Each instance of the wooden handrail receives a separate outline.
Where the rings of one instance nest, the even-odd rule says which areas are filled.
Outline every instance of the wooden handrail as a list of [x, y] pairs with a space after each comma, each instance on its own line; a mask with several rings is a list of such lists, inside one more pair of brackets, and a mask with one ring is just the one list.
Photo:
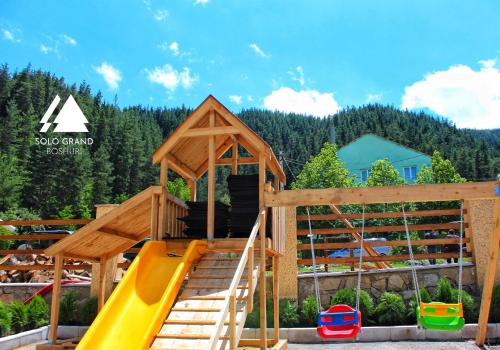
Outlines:
[[80, 225], [84, 225], [90, 223], [93, 219], [47, 219], [45, 220], [41, 219], [39, 220], [14, 220], [0, 221], [0, 226], [40, 226], [44, 225], [53, 226]]
[[[355, 263], [359, 261], [359, 257], [339, 258], [317, 257], [315, 259], [316, 264], [346, 264]], [[363, 257], [363, 262], [397, 261], [405, 261], [410, 260], [410, 255], [388, 255], [386, 256], [375, 256]], [[459, 258], [459, 252], [452, 253], [436, 253], [418, 254], [414, 254], [414, 260], [440, 259]], [[312, 259], [298, 259], [297, 261], [298, 265], [312, 265]], [[470, 253], [464, 253], [462, 257], [470, 257], [473, 255]]]
[[[261, 222], [265, 221], [265, 210], [261, 209], [253, 227], [249, 238], [246, 244], [242, 254], [234, 276], [232, 280], [226, 296], [224, 300], [224, 304], [217, 322], [215, 331], [210, 338], [211, 350], [215, 349], [220, 338], [224, 323], [229, 312], [230, 312], [230, 326], [233, 330], [230, 329], [230, 349], [235, 350], [237, 347], [234, 330], [235, 326], [236, 313], [236, 309], [235, 305], [236, 301], [236, 292], [245, 268], [249, 259], [250, 250], [253, 254], [254, 249], [253, 249], [255, 240], [260, 227]], [[250, 288], [250, 283], [253, 283], [253, 266], [249, 266], [248, 277], [249, 288], [248, 291], [248, 295], [250, 295], [254, 292]], [[247, 306], [250, 299], [247, 300]]]

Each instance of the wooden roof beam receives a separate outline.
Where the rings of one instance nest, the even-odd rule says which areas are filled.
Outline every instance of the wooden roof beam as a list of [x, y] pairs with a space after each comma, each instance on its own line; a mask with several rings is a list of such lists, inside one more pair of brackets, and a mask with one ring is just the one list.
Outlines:
[[[254, 157], [241, 157], [243, 158], [238, 158], [238, 165], [246, 165], [257, 164], [259, 163], [258, 158]], [[219, 159], [216, 161], [216, 165], [232, 165], [233, 159], [231, 158], [221, 158], [223, 159]]]
[[180, 136], [183, 138], [191, 137], [210, 136], [221, 135], [236, 134], [240, 134], [241, 130], [233, 126], [223, 126], [219, 127], [193, 128], [186, 131]]
[[[217, 148], [215, 153], [215, 157], [216, 161], [218, 159], [226, 153], [228, 149], [232, 147], [232, 139], [228, 138], [224, 143]], [[196, 179], [199, 179], [208, 169], [208, 157], [199, 167], [196, 171]]]
[[104, 227], [100, 227], [96, 232], [102, 234], [104, 234], [110, 236], [117, 237], [128, 240], [135, 241], [141, 241], [139, 240], [141, 239], [134, 235], [121, 232], [108, 228]]
[[184, 163], [172, 154], [168, 154], [164, 157], [167, 159], [169, 167], [184, 178], [192, 180], [196, 179], [196, 173]]

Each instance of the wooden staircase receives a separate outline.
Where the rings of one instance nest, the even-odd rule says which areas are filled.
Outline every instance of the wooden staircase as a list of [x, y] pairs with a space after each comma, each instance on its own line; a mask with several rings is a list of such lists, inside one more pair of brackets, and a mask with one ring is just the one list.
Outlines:
[[[227, 305], [229, 290], [242, 256], [241, 249], [237, 251], [226, 250], [222, 252], [209, 250], [191, 272], [188, 281], [176, 302], [153, 343], [150, 349], [161, 350], [196, 349], [230, 349], [230, 340], [229, 314], [228, 312], [221, 332], [217, 332], [217, 327]], [[248, 312], [250, 312], [253, 305], [248, 305], [248, 302], [253, 303], [253, 296], [258, 277], [258, 264], [254, 264], [253, 255], [248, 261], [236, 289], [236, 311], [234, 336], [236, 344], [240, 338]], [[249, 280], [248, 266], [253, 265], [251, 284]], [[218, 338], [215, 334], [221, 334]]]

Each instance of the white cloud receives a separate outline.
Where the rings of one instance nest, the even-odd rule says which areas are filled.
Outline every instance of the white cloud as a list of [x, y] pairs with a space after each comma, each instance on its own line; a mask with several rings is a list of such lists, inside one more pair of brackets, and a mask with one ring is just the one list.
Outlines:
[[368, 94], [367, 97], [367, 102], [369, 103], [373, 102], [377, 102], [381, 100], [383, 97], [383, 93], [376, 93], [372, 94]]
[[14, 31], [8, 30], [3, 28], [2, 30], [3, 38], [6, 40], [10, 41], [14, 43], [19, 43], [21, 40], [17, 38], [16, 37], [13, 32]]
[[439, 71], [426, 75], [424, 79], [406, 87], [402, 100], [402, 108], [411, 109], [426, 108], [440, 115], [448, 118], [460, 127], [477, 128], [500, 128], [500, 73], [495, 60], [484, 60], [479, 62], [482, 67], [477, 71], [465, 65], [455, 65], [443, 71]]
[[264, 98], [264, 106], [269, 109], [273, 110], [318, 116], [322, 117], [336, 113], [340, 110], [340, 106], [334, 98], [333, 93], [321, 93], [315, 90], [306, 90], [296, 91], [287, 87], [281, 87]]
[[163, 9], [159, 9], [154, 12], [153, 16], [156, 21], [163, 21], [167, 18], [169, 14], [167, 10]]
[[208, 4], [210, 0], [195, 0], [194, 3], [194, 5], [204, 5]]
[[253, 102], [253, 100], [254, 100], [252, 95], [247, 95], [247, 99], [249, 102]]
[[171, 91], [174, 91], [180, 84], [186, 89], [190, 88], [194, 83], [198, 81], [198, 76], [194, 75], [195, 76], [191, 75], [191, 71], [188, 67], [184, 67], [182, 71], [178, 71], [173, 68], [171, 64], [167, 64], [162, 67], [156, 67], [151, 71], [145, 70], [148, 75], [148, 78], [151, 82], [159, 84]]
[[256, 54], [263, 58], [268, 58], [269, 56], [255, 43], [251, 43], [249, 46]]
[[94, 70], [103, 77], [108, 86], [110, 90], [117, 90], [122, 79], [122, 75], [120, 71], [111, 65], [105, 62], [104, 62], [98, 67], [94, 67]]
[[173, 41], [168, 47], [171, 52], [174, 56], [178, 56], [180, 52], [179, 45], [176, 41]]
[[68, 45], [72, 46], [76, 46], [77, 44], [77, 40], [72, 37], [66, 34], [63, 34], [64, 42]]
[[41, 43], [39, 48], [42, 53], [47, 54], [53, 51], [54, 49], [51, 47], [47, 46], [43, 44], [42, 45]]
[[232, 102], [239, 105], [240, 103], [241, 105], [242, 100], [242, 96], [236, 95], [230, 95], [229, 98]]
[[292, 80], [299, 82], [300, 86], [304, 86], [305, 82], [304, 73], [302, 66], [298, 65], [295, 70], [298, 74], [297, 74], [293, 71], [288, 71], [288, 73], [291, 77]]

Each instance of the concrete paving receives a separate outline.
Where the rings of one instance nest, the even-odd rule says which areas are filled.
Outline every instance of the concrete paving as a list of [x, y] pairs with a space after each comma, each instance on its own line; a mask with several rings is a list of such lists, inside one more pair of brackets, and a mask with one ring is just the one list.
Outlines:
[[[478, 347], [472, 342], [383, 342], [353, 343], [338, 343], [334, 344], [330, 343], [316, 344], [289, 344], [287, 349], [294, 350], [350, 350], [354, 349], [359, 350], [371, 350], [375, 349], [380, 350], [477, 350], [481, 349]], [[490, 347], [491, 350], [500, 350], [500, 346], [498, 347]]]

